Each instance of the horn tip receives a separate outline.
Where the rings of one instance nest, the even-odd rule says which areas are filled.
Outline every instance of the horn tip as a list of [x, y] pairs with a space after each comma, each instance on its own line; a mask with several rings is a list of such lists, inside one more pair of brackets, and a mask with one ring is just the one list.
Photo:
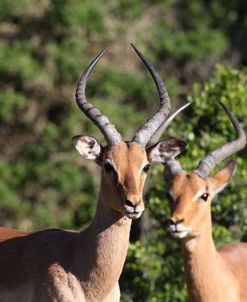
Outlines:
[[99, 57], [101, 57], [107, 52], [108, 48], [109, 47], [105, 47], [99, 54]]
[[139, 56], [142, 57], [142, 54], [141, 53], [135, 45], [131, 42], [132, 43], [130, 43], [132, 47]]

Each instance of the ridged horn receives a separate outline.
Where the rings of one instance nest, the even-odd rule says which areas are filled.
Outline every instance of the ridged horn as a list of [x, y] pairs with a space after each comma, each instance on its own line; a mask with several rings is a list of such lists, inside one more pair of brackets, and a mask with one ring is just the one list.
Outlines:
[[234, 153], [244, 148], [246, 144], [246, 136], [242, 127], [237, 119], [229, 109], [229, 108], [220, 101], [218, 101], [230, 119], [237, 133], [237, 139], [227, 143], [213, 151], [208, 154], [205, 159], [200, 162], [198, 166], [194, 171], [196, 173], [201, 177], [203, 178], [207, 178], [211, 170], [221, 161], [225, 159]]
[[178, 174], [182, 172], [183, 170], [179, 162], [180, 161], [178, 161], [174, 159], [173, 159], [171, 160], [170, 160], [164, 163], [165, 169], [166, 167], [165, 172], [165, 174], [168, 179], [172, 179], [173, 178]]
[[160, 106], [157, 112], [151, 117], [147, 121], [140, 129], [140, 130], [135, 133], [132, 140], [144, 147], [145, 147], [154, 133], [167, 118], [170, 112], [171, 107], [170, 100], [169, 96], [163, 82], [154, 68], [144, 57], [142, 53], [131, 43], [131, 45], [146, 67], [149, 71], [156, 85], [159, 94], [160, 102]]
[[189, 102], [182, 106], [167, 118], [165, 122], [159, 127], [150, 139], [148, 143], [147, 142], [147, 147], [151, 146], [158, 142], [158, 141], [165, 130], [176, 116], [182, 111], [186, 108], [192, 103]]
[[98, 54], [85, 70], [81, 76], [78, 83], [75, 96], [77, 104], [83, 113], [97, 126], [104, 136], [107, 142], [110, 146], [114, 145], [118, 143], [122, 140], [121, 136], [118, 132], [113, 124], [111, 124], [107, 117], [100, 112], [97, 108], [94, 108], [92, 104], [87, 101], [85, 91], [88, 77], [95, 66], [105, 53], [107, 49], [105, 49]]

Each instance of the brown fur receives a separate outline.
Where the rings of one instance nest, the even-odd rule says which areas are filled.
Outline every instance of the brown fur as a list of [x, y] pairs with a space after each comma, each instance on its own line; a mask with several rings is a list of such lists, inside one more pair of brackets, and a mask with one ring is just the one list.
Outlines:
[[[105, 194], [111, 190], [113, 194], [108, 197], [114, 197], [110, 203], [112, 207], [117, 207], [114, 209], [121, 212], [121, 208], [122, 208], [126, 198], [132, 200], [134, 203], [139, 205], [144, 209], [144, 205], [142, 197], [142, 192], [146, 175], [142, 173], [140, 170], [144, 163], [148, 164], [149, 163], [145, 149], [141, 148], [138, 144], [134, 143], [128, 143], [122, 142], [114, 148], [108, 148], [104, 154], [103, 159], [104, 162], [106, 158], [114, 160], [115, 164], [118, 169], [117, 181], [118, 185], [113, 187], [112, 185], [112, 181], [107, 175], [105, 171], [103, 171], [102, 183], [102, 189], [105, 190]], [[115, 202], [115, 198], [120, 198], [118, 203]]]
[[57, 229], [50, 229], [29, 234], [4, 228], [0, 228], [0, 240], [8, 239], [0, 243], [0, 302], [30, 302], [58, 301], [62, 302], [103, 301], [112, 302], [119, 301], [120, 295], [118, 281], [122, 271], [127, 252], [131, 220], [123, 215], [122, 211], [126, 197], [144, 208], [142, 193], [145, 177], [141, 170], [143, 163], [148, 163], [146, 151], [136, 143], [130, 143], [120, 142], [119, 144], [103, 150], [101, 155], [102, 165], [107, 158], [113, 160], [118, 171], [117, 177], [107, 175], [103, 168], [99, 199], [96, 214], [90, 225], [83, 232], [74, 232]]
[[[173, 221], [184, 220], [179, 224], [183, 227], [189, 229], [188, 233], [182, 240], [182, 244], [187, 287], [189, 292], [189, 302], [243, 302], [247, 301], [247, 243], [227, 244], [217, 251], [212, 236], [211, 205], [211, 201], [213, 197], [229, 180], [233, 171], [233, 165], [230, 163], [213, 177], [210, 177], [205, 180], [201, 178], [193, 172], [189, 173], [181, 172], [174, 178], [170, 186], [174, 201], [171, 205], [171, 218]], [[195, 195], [202, 188], [201, 196], [205, 192], [209, 193], [208, 201], [205, 201], [199, 197], [195, 200], [191, 201]]]
[[161, 142], [150, 147], [146, 150], [134, 142], [122, 142], [110, 147], [102, 147], [95, 138], [80, 135], [73, 138], [73, 143], [78, 152], [87, 159], [94, 160], [102, 166], [102, 177], [98, 203], [95, 217], [89, 226], [81, 232], [53, 229], [27, 234], [23, 232], [2, 228], [0, 232], [0, 302], [7, 302], [48, 302], [52, 301], [67, 302], [116, 302], [120, 300], [120, 292], [118, 282], [123, 267], [127, 252], [131, 223], [131, 219], [139, 218], [144, 210], [144, 204], [142, 194], [148, 164], [155, 162], [164, 162], [162, 150], [158, 146], [168, 144], [164, 150], [166, 160], [179, 154], [185, 145], [175, 141]]
[[10, 239], [14, 237], [20, 237], [24, 236], [28, 234], [27, 232], [17, 230], [5, 227], [0, 227], [0, 242], [5, 240]]

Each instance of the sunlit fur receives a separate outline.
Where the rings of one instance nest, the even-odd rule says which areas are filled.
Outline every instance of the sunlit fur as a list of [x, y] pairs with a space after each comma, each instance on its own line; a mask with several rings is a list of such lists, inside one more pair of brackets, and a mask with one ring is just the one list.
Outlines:
[[134, 142], [124, 143], [126, 142], [121, 142], [113, 147], [107, 147], [104, 151], [102, 162], [103, 164], [109, 160], [113, 163], [116, 168], [116, 173], [107, 173], [103, 167], [102, 172], [102, 182], [101, 187], [104, 195], [108, 195], [109, 206], [113, 209], [131, 218], [138, 218], [141, 214], [134, 215], [126, 214], [126, 199], [130, 200], [134, 205], [138, 205], [143, 212], [144, 208], [142, 193], [146, 175], [143, 171], [145, 165], [149, 164], [147, 156], [146, 150], [136, 143]]
[[[174, 219], [174, 221], [183, 220], [183, 222], [179, 224], [181, 231], [186, 229], [187, 233], [185, 237], [192, 238], [199, 236], [205, 227], [205, 223], [207, 219], [210, 214], [210, 201], [213, 195], [212, 186], [210, 186], [210, 180], [205, 180], [201, 179], [198, 175], [192, 172], [190, 173], [182, 172], [174, 178], [171, 190], [174, 202], [170, 202], [171, 214], [171, 219]], [[194, 197], [199, 190], [202, 196], [204, 191], [210, 193], [210, 196], [206, 202], [199, 198], [197, 200], [193, 200], [193, 196]], [[175, 237], [179, 237], [179, 233], [174, 235]]]
[[[243, 302], [247, 301], [247, 243], [230, 244], [224, 245], [221, 249], [217, 251], [212, 237], [211, 202], [215, 194], [225, 187], [235, 169], [232, 161], [227, 166], [218, 172], [215, 176], [203, 179], [193, 172], [188, 173], [184, 172], [179, 173], [170, 183], [169, 189], [174, 201], [170, 203], [171, 211], [171, 218], [173, 222], [182, 221], [177, 226], [182, 233], [174, 232], [173, 223], [168, 227], [174, 237], [182, 238], [182, 244], [185, 268], [187, 286], [189, 293], [189, 302]], [[205, 192], [209, 194], [207, 201], [200, 198]]]
[[[136, 143], [132, 142], [122, 142], [110, 147], [101, 147], [95, 138], [86, 137], [79, 149], [84, 158], [93, 159], [102, 167], [102, 177], [97, 207], [95, 216], [89, 226], [81, 232], [56, 229], [50, 229], [28, 234], [23, 232], [0, 227], [0, 302], [48, 302], [52, 301], [67, 302], [118, 302], [120, 298], [120, 292], [118, 283], [126, 257], [128, 247], [130, 230], [132, 218], [139, 218], [144, 209], [142, 194], [146, 174], [143, 168], [155, 158], [155, 162], [159, 156], [156, 152], [161, 152], [157, 147], [146, 150]], [[104, 165], [110, 161], [115, 170], [107, 172]], [[132, 213], [131, 208], [126, 200], [130, 201], [132, 205], [137, 206], [138, 212]], [[80, 136], [73, 140], [78, 144]], [[171, 149], [171, 154], [175, 153]]]
[[28, 234], [28, 232], [20, 231], [5, 227], [0, 227], [0, 242], [15, 237], [20, 237], [24, 236]]

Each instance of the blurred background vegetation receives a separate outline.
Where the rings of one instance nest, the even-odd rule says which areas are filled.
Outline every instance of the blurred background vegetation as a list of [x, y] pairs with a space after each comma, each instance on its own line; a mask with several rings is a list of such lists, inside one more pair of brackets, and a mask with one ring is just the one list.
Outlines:
[[[133, 133], [157, 107], [158, 99], [154, 83], [130, 46], [130, 42], [135, 43], [157, 69], [165, 82], [172, 100], [173, 110], [189, 99], [193, 104], [169, 128], [164, 137], [176, 137], [188, 141], [187, 151], [180, 158], [185, 169], [192, 169], [206, 153], [225, 141], [234, 137], [234, 132], [227, 118], [215, 100], [220, 99], [230, 107], [247, 128], [247, 1], [231, 0], [223, 3], [216, 0], [178, 0], [174, 1], [156, 0], [97, 0], [93, 1], [81, 0], [1, 0], [0, 5], [0, 126], [0, 225], [26, 230], [34, 230], [46, 227], [56, 227], [80, 229], [87, 225], [94, 214], [98, 191], [100, 172], [96, 164], [82, 159], [72, 147], [71, 138], [78, 134], [92, 135], [105, 142], [98, 130], [77, 108], [74, 98], [75, 89], [79, 75], [97, 53], [108, 45], [108, 53], [101, 61], [90, 78], [87, 91], [88, 99], [109, 117], [126, 139], [130, 139]], [[169, 214], [165, 193], [165, 185], [162, 175], [163, 167], [158, 165], [151, 169], [145, 195], [147, 209], [143, 217], [133, 224], [128, 258], [120, 282], [122, 293], [122, 301], [175, 302], [187, 301], [184, 280], [180, 244], [166, 233], [166, 225]], [[245, 150], [235, 156], [239, 167], [231, 183], [215, 201], [213, 207], [214, 237], [218, 246], [225, 242], [242, 240], [247, 242], [247, 155]]]

